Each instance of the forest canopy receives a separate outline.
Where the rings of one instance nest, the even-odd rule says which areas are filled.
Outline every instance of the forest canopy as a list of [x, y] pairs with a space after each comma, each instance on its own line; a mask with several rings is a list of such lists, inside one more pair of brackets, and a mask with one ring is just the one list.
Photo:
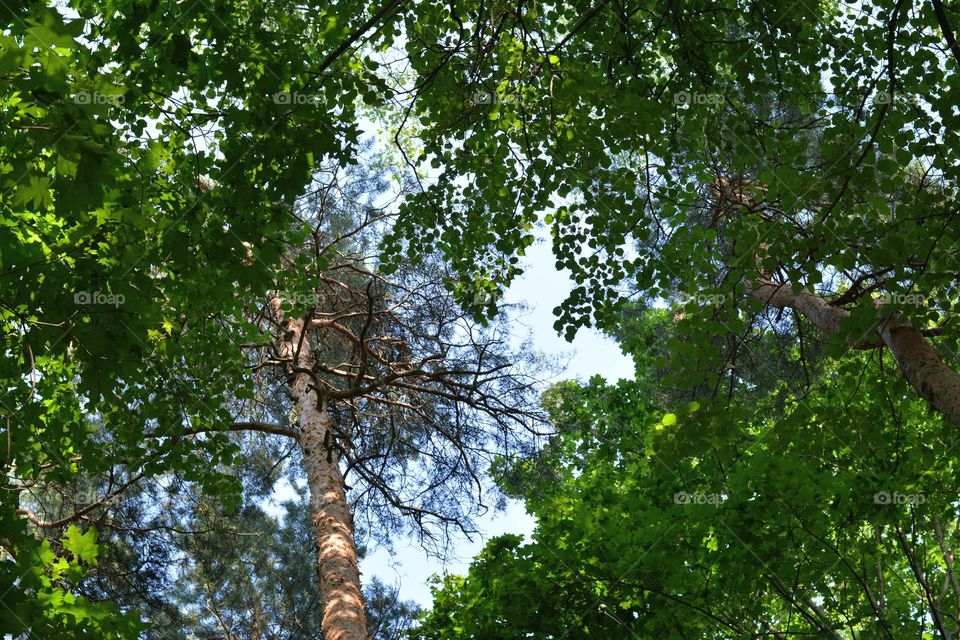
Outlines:
[[[147, 0], [0, 3], [0, 411], [0, 633], [12, 638], [327, 638], [956, 638], [960, 630], [960, 587], [953, 561], [960, 530], [955, 481], [960, 407], [959, 254], [960, 4], [941, 0], [880, 2], [685, 0], [566, 2]], [[437, 555], [478, 531], [478, 518], [508, 498], [522, 502], [537, 526], [491, 540], [464, 575], [437, 576], [429, 608], [401, 599], [397, 586], [360, 576], [359, 558], [411, 535]], [[551, 248], [553, 268], [573, 281], [553, 323], [527, 337], [506, 297], [538, 240]], [[571, 379], [551, 356], [538, 351], [535, 333], [559, 331], [568, 341], [587, 328], [608, 335], [635, 364], [634, 380]]]

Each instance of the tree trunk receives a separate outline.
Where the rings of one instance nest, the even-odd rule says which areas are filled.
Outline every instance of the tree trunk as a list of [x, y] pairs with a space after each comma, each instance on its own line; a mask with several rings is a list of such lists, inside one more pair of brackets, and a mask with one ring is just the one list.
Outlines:
[[[945, 364], [936, 351], [914, 326], [882, 313], [882, 306], [878, 306], [879, 317], [876, 332], [882, 341], [891, 351], [908, 383], [936, 410], [945, 416], [953, 425], [960, 427], [960, 374]], [[841, 319], [849, 315], [849, 311], [831, 306], [821, 297], [808, 291], [795, 293], [790, 286], [760, 282], [755, 284], [747, 283], [748, 291], [759, 300], [778, 308], [791, 308], [804, 316], [822, 331], [829, 333], [838, 333]], [[854, 339], [849, 345], [857, 347]]]
[[928, 403], [956, 426], [960, 426], [960, 375], [955, 371], [943, 363], [939, 355], [915, 327], [906, 325], [897, 325], [883, 328], [879, 333], [899, 364], [902, 372], [907, 380]]
[[[878, 322], [875, 328], [880, 339], [879, 343], [867, 345], [868, 349], [886, 344], [899, 366], [904, 377], [919, 395], [956, 427], [960, 427], [960, 373], [947, 366], [933, 347], [916, 327], [884, 311], [882, 303], [877, 302]], [[839, 333], [841, 319], [850, 316], [848, 311], [831, 305], [822, 297], [808, 290], [794, 292], [789, 284], [779, 284], [771, 282], [768, 274], [761, 273], [756, 281], [744, 280], [748, 293], [760, 301], [781, 309], [790, 308], [805, 317], [824, 333]], [[744, 181], [720, 178], [711, 186], [716, 216], [722, 215], [732, 207], [754, 211], [756, 205], [744, 188]], [[863, 348], [860, 342], [865, 336], [858, 337], [848, 336], [847, 343], [854, 348]], [[767, 246], [761, 243], [760, 248], [765, 251]]]
[[[313, 377], [304, 371], [313, 370], [314, 360], [307, 338], [303, 334], [304, 320], [290, 319], [285, 326], [281, 355], [295, 359], [290, 388], [299, 416], [299, 439], [310, 492], [313, 526], [316, 539], [320, 598], [324, 608], [321, 626], [325, 640], [368, 640], [365, 610], [362, 594], [352, 518], [345, 494], [344, 482], [336, 452], [325, 447], [329, 431], [329, 418], [325, 402], [320, 403], [316, 391], [309, 387]], [[274, 299], [274, 309], [280, 318], [279, 300]]]

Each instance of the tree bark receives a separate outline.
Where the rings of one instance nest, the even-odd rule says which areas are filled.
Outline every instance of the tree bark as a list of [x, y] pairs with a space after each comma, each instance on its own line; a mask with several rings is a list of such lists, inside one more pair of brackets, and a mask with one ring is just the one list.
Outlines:
[[[321, 625], [325, 640], [368, 640], [365, 610], [362, 594], [352, 518], [345, 494], [344, 481], [336, 452], [326, 446], [330, 422], [325, 403], [320, 401], [315, 390], [311, 389], [312, 376], [304, 371], [313, 370], [314, 360], [307, 337], [303, 335], [304, 320], [291, 319], [286, 322], [281, 351], [282, 356], [294, 359], [295, 371], [289, 385], [298, 414], [299, 440], [310, 491], [313, 527], [315, 536], [320, 596], [324, 609]], [[273, 299], [275, 311], [280, 318], [279, 300]]]
[[[960, 374], [945, 364], [936, 351], [915, 327], [899, 320], [894, 316], [882, 314], [882, 306], [877, 306], [880, 313], [876, 331], [882, 341], [891, 351], [905, 378], [918, 394], [955, 426], [960, 427]], [[760, 282], [747, 285], [749, 293], [763, 302], [779, 308], [791, 308], [808, 319], [821, 330], [827, 333], [839, 333], [840, 319], [849, 316], [849, 311], [831, 306], [821, 297], [808, 291], [796, 293], [787, 285]]]
[[956, 371], [944, 364], [939, 355], [915, 327], [907, 325], [896, 325], [881, 328], [880, 334], [884, 342], [893, 354], [905, 377], [918, 394], [956, 426], [960, 427], [960, 376]]

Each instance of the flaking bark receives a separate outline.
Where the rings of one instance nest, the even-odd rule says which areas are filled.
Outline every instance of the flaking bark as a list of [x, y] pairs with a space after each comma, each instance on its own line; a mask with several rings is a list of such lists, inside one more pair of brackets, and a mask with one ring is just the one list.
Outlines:
[[[299, 439], [310, 491], [313, 527], [316, 540], [320, 598], [324, 608], [321, 626], [325, 640], [367, 640], [365, 607], [362, 594], [352, 518], [345, 494], [344, 482], [336, 452], [325, 446], [328, 439], [330, 421], [325, 402], [321, 402], [310, 384], [314, 360], [308, 339], [303, 334], [304, 320], [292, 319], [286, 322], [280, 355], [294, 360], [294, 371], [290, 383], [290, 389], [298, 415]], [[280, 317], [279, 300], [273, 299], [275, 312]]]

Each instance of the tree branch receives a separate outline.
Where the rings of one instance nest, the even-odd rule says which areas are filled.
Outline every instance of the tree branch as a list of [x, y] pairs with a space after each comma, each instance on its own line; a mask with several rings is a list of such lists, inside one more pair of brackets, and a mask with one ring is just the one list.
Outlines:
[[[955, 426], [960, 427], [960, 374], [945, 364], [935, 350], [924, 338], [922, 332], [908, 323], [899, 320], [894, 316], [887, 315], [879, 320], [876, 329], [882, 341], [890, 349], [908, 383], [935, 409], [942, 414]], [[789, 285], [766, 282], [746, 283], [748, 292], [754, 297], [777, 308], [792, 308], [805, 317], [821, 330], [827, 333], [839, 333], [840, 321], [850, 315], [849, 311], [832, 306], [820, 296], [808, 291], [794, 292]], [[851, 336], [846, 343], [853, 348], [860, 348], [862, 341]], [[877, 304], [879, 313], [883, 305]]]
[[960, 63], [960, 45], [957, 41], [948, 19], [941, 0], [932, 0], [932, 2], [938, 23], [949, 48], [957, 62]]
[[146, 438], [158, 438], [191, 436], [203, 433], [225, 431], [254, 431], [276, 435], [282, 435], [296, 439], [298, 435], [296, 431], [288, 428], [277, 425], [255, 421], [234, 422], [225, 429], [214, 427], [209, 427], [190, 429], [176, 433], [165, 434], [163, 433], [156, 433], [146, 434]]
[[25, 516], [33, 524], [38, 527], [45, 528], [58, 528], [77, 520], [94, 509], [108, 502], [131, 486], [137, 482], [145, 475], [142, 471], [115, 491], [104, 495], [103, 497], [68, 516], [54, 521], [41, 520], [32, 510], [25, 508], [21, 508], [17, 509], [17, 513]]

